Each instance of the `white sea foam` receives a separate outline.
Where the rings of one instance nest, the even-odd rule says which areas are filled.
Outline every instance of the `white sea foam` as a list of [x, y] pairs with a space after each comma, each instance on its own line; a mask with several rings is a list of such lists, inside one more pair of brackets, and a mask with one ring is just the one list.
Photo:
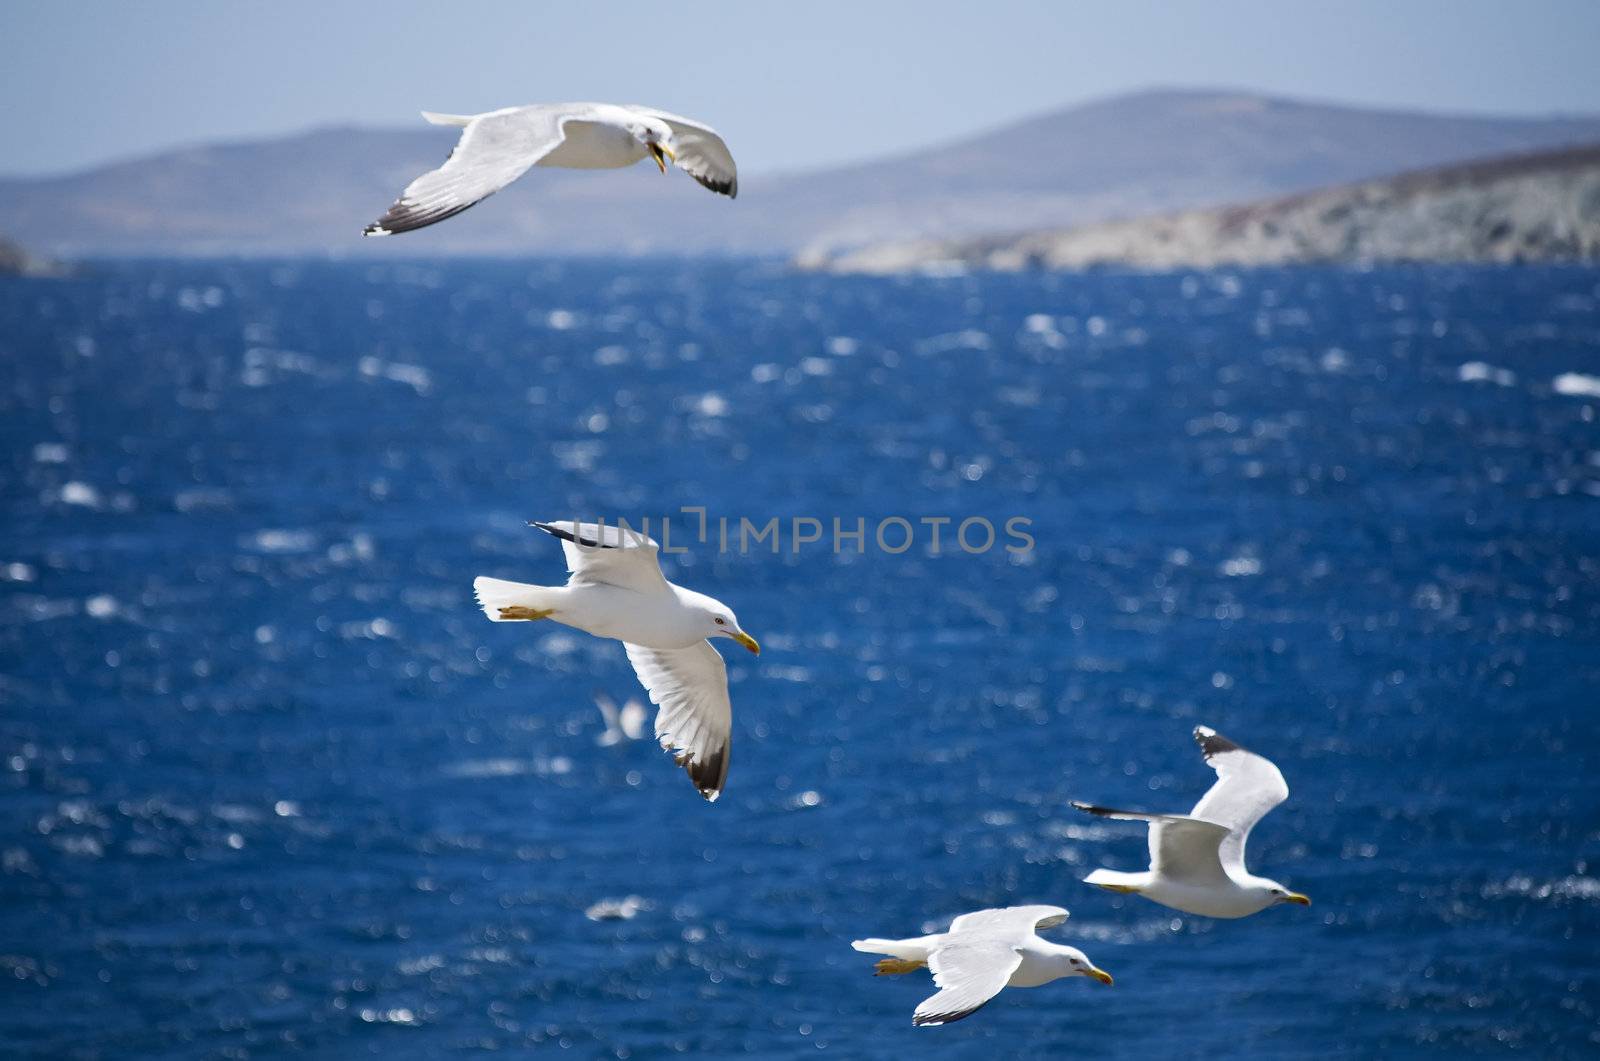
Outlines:
[[1552, 382], [1552, 388], [1558, 394], [1571, 396], [1600, 398], [1600, 377], [1571, 372], [1558, 375]]
[[63, 485], [58, 496], [61, 503], [81, 507], [98, 508], [101, 504], [101, 495], [96, 488], [86, 483], [74, 480]]
[[396, 362], [387, 362], [372, 355], [361, 358], [358, 366], [360, 373], [368, 379], [385, 379], [411, 386], [419, 395], [426, 394], [432, 387], [431, 375], [426, 368], [418, 365]]
[[241, 547], [265, 553], [302, 553], [311, 551], [316, 547], [317, 541], [316, 536], [309, 531], [289, 529], [265, 529], [243, 539]]
[[1514, 386], [1517, 381], [1516, 374], [1508, 369], [1501, 368], [1479, 361], [1463, 363], [1458, 369], [1458, 379], [1463, 382], [1489, 382], [1504, 387]]
[[601, 899], [590, 905], [585, 911], [585, 916], [592, 921], [619, 920], [632, 920], [639, 912], [650, 908], [652, 904], [648, 900], [636, 895], [629, 895], [618, 899]]

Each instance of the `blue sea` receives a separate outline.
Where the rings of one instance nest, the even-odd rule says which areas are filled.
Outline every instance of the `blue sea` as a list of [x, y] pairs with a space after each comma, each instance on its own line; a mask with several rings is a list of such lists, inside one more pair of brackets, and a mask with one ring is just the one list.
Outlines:
[[[433, 1057], [494, 1051], [592, 1057], [1258, 1057], [1595, 1056], [1600, 1044], [1600, 271], [1572, 268], [1405, 268], [869, 278], [798, 275], [770, 262], [134, 262], [98, 264], [70, 280], [0, 280], [0, 1037], [6, 1057]], [[757, 660], [725, 641], [735, 713], [732, 771], [722, 800], [708, 805], [650, 737], [603, 747], [595, 694], [639, 694], [621, 648], [551, 623], [490, 625], [471, 599], [475, 574], [560, 583], [562, 551], [527, 519], [673, 517], [668, 576], [726, 601], [766, 649]], [[1192, 917], [1080, 884], [1090, 868], [1143, 866], [1143, 829], [1075, 813], [1069, 799], [1183, 812], [1213, 780], [1189, 735], [1202, 722], [1278, 762], [1293, 794], [1251, 837], [1251, 865], [1315, 899], [1231, 923]], [[877, 979], [851, 938], [932, 931], [963, 910], [1018, 903], [1060, 903], [1074, 916], [1056, 932], [1117, 977], [1007, 992], [963, 1023], [914, 1030], [927, 975]], [[777, 518], [782, 542], [722, 549], [716, 527]], [[993, 548], [965, 550], [950, 535], [973, 518], [1000, 531]], [[819, 521], [821, 541], [795, 543], [795, 519]]]

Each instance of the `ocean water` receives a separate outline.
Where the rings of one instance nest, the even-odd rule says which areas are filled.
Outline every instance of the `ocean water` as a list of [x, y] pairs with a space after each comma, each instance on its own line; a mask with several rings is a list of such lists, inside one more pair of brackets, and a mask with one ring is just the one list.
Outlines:
[[[1290, 1057], [1589, 1056], [1600, 1050], [1600, 271], [1439, 268], [871, 279], [798, 276], [766, 263], [510, 262], [363, 264], [105, 264], [74, 280], [0, 280], [0, 1032], [6, 1057], [406, 1057], [539, 1050], [576, 1056]], [[559, 582], [561, 551], [525, 519], [677, 515], [668, 575], [726, 600], [766, 648], [759, 660], [727, 645], [736, 731], [727, 793], [709, 806], [650, 739], [601, 747], [596, 691], [624, 700], [637, 689], [620, 648], [552, 624], [490, 625], [470, 597], [474, 574]], [[1089, 868], [1142, 865], [1143, 831], [1078, 815], [1069, 799], [1185, 811], [1212, 780], [1188, 734], [1202, 721], [1276, 760], [1293, 792], [1251, 838], [1251, 863], [1316, 900], [1231, 923], [1191, 917], [1079, 884]], [[1074, 916], [1058, 931], [1118, 978], [1009, 992], [963, 1023], [913, 1030], [927, 976], [876, 979], [850, 938], [929, 931], [962, 910], [1024, 902], [1062, 903]], [[1033, 548], [964, 551], [948, 535], [969, 519], [1022, 519]], [[783, 521], [780, 553], [716, 541], [722, 518]], [[899, 516], [915, 535], [904, 553], [878, 548], [873, 528]], [[793, 545], [794, 518], [818, 519], [823, 541]], [[868, 533], [833, 550], [831, 519]]]

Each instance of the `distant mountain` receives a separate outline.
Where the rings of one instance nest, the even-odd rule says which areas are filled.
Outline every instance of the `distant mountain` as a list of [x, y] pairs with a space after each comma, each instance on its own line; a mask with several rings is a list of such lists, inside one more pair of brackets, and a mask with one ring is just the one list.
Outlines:
[[359, 228], [382, 212], [407, 181], [445, 158], [456, 132], [422, 125], [411, 131], [329, 128], [286, 138], [181, 149], [63, 177], [0, 179], [0, 229], [47, 253], [70, 255], [363, 253], [387, 256], [447, 254], [789, 253], [802, 249], [827, 250], [907, 237], [938, 237], [1060, 226], [1255, 199], [1473, 158], [1600, 141], [1600, 116], [1529, 118], [1450, 116], [1304, 102], [1234, 92], [1163, 90], [1124, 95], [1027, 120], [979, 136], [893, 158], [806, 174], [744, 177], [736, 203], [707, 194], [680, 172], [665, 180], [647, 166], [604, 173], [538, 170], [467, 214], [427, 230], [363, 244]]
[[804, 265], [837, 272], [888, 273], [958, 267], [1001, 270], [1086, 268], [1098, 265], [1169, 268], [1321, 262], [1450, 261], [1455, 262], [1600, 261], [1600, 148], [1599, 144], [1435, 168], [1252, 204], [1191, 211], [1008, 236], [909, 241], [860, 248], [834, 256], [813, 255]]

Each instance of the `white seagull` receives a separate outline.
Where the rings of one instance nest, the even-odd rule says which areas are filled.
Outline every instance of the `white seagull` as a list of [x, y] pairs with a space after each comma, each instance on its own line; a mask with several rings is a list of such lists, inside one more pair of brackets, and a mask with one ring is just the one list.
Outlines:
[[545, 587], [480, 576], [473, 581], [476, 597], [487, 617], [496, 622], [550, 619], [600, 637], [620, 640], [652, 703], [658, 705], [655, 735], [709, 802], [719, 797], [727, 776], [731, 738], [731, 708], [724, 660], [706, 639], [726, 636], [757, 655], [761, 646], [741, 628], [731, 609], [717, 600], [667, 581], [660, 570], [657, 543], [641, 533], [611, 525], [562, 521], [530, 524], [562, 540], [570, 577], [564, 587]]
[[956, 917], [946, 933], [896, 940], [871, 938], [851, 942], [856, 951], [891, 955], [876, 963], [877, 976], [909, 973], [926, 965], [940, 990], [919, 1004], [913, 1015], [914, 1026], [934, 1026], [959, 1020], [978, 1010], [1006, 987], [1033, 988], [1069, 976], [1087, 976], [1107, 985], [1114, 983], [1111, 975], [1096, 967], [1079, 949], [1041, 939], [1035, 930], [1056, 927], [1070, 916], [1066, 909], [1044, 904], [980, 910]]
[[1092, 814], [1115, 819], [1147, 821], [1151, 869], [1134, 873], [1097, 869], [1084, 881], [1112, 891], [1141, 895], [1157, 903], [1189, 913], [1216, 918], [1242, 918], [1282, 902], [1310, 906], [1310, 898], [1269, 879], [1251, 874], [1244, 866], [1245, 845], [1252, 827], [1288, 797], [1288, 788], [1278, 768], [1266, 758], [1248, 751], [1204, 725], [1193, 731], [1205, 759], [1218, 774], [1218, 780], [1187, 815], [1150, 814], [1118, 810], [1074, 801], [1073, 806]]
[[711, 191], [734, 198], [739, 188], [735, 163], [725, 143], [715, 131], [699, 122], [648, 107], [599, 103], [559, 103], [512, 107], [476, 115], [421, 114], [431, 124], [463, 127], [460, 138], [444, 165], [413, 180], [384, 216], [364, 229], [365, 236], [380, 236], [424, 227], [455, 215], [506, 186], [534, 166], [591, 169], [623, 168], [650, 156], [664, 174], [668, 158]]

